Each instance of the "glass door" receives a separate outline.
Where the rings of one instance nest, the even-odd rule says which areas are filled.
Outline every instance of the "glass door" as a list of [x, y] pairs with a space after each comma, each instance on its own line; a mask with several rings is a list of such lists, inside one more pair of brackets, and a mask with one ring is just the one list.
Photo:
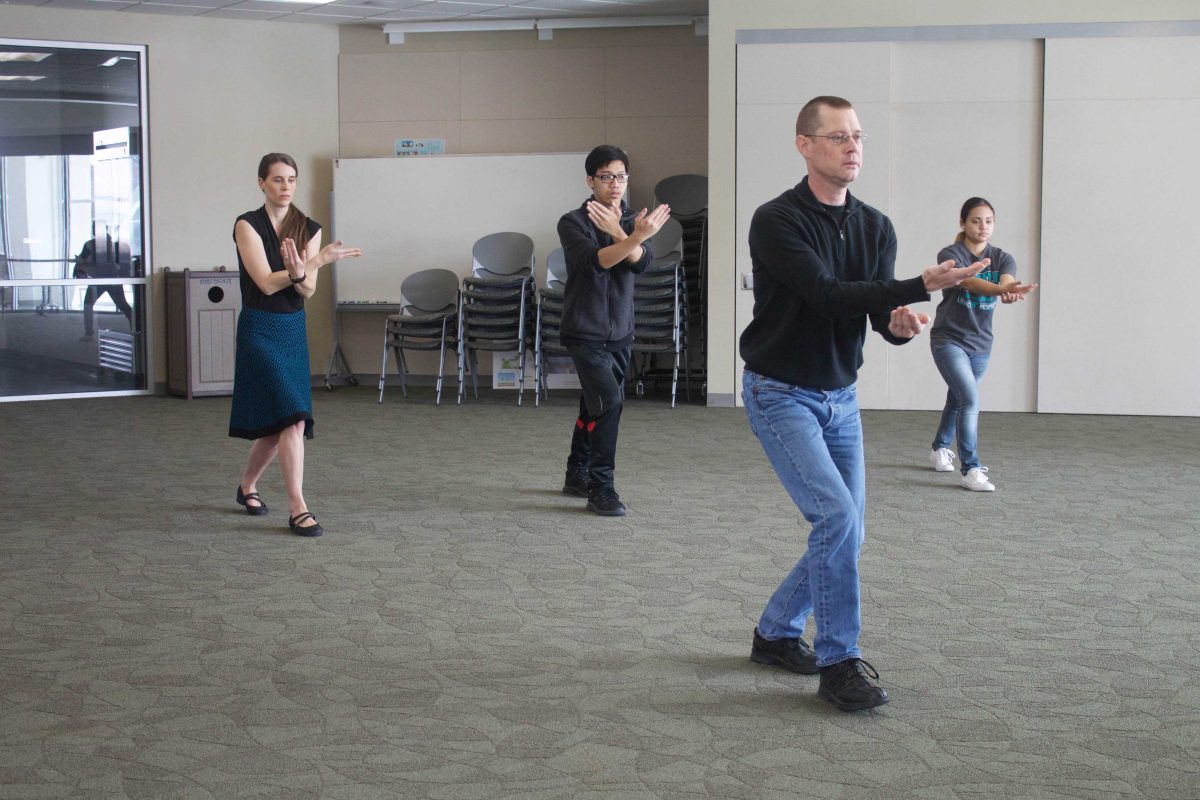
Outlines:
[[145, 48], [0, 39], [0, 401], [149, 392], [149, 302], [145, 143]]

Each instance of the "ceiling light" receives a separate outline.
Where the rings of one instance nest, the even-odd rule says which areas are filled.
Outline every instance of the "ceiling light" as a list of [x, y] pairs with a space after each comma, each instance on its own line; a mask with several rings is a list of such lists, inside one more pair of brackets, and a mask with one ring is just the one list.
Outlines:
[[534, 19], [511, 19], [495, 18], [495, 19], [428, 21], [388, 23], [383, 26], [383, 31], [388, 37], [389, 44], [403, 44], [405, 33], [484, 31], [520, 30], [534, 30], [536, 22]]
[[311, 6], [325, 5], [334, 1], [335, 0], [264, 0], [264, 2], [274, 2], [284, 4], [299, 4]]
[[555, 29], [582, 28], [601, 28], [696, 25], [696, 35], [707, 35], [707, 18], [690, 16], [633, 16], [627, 17], [603, 17], [536, 19], [476, 18], [436, 21], [398, 22], [385, 24], [383, 28], [390, 44], [403, 44], [405, 33], [483, 31], [522, 30], [538, 29], [539, 39], [551, 39]]
[[22, 52], [4, 51], [0, 53], [0, 62], [40, 62], [46, 58], [50, 57], [51, 53], [32, 52]]
[[0, 75], [0, 81], [37, 81], [45, 78], [46, 76], [42, 75], [36, 76], [24, 76]]

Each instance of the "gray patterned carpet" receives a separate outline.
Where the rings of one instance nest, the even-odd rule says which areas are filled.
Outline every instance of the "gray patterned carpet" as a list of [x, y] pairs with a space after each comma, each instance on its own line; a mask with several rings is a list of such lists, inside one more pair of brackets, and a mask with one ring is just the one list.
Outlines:
[[750, 434], [741, 411], [630, 401], [622, 428], [618, 486], [632, 511], [626, 519], [600, 519], [558, 491], [575, 402], [563, 393], [541, 408], [512, 406], [510, 394], [435, 409], [427, 387], [377, 406], [367, 387], [316, 393], [317, 439], [309, 444], [307, 496], [328, 534], [317, 541], [290, 536], [278, 469], [259, 485], [271, 515], [249, 518], [232, 501], [247, 445], [224, 437], [229, 399], [128, 398], [0, 405], [0, 798], [680, 798], [1200, 798], [1200, 446], [1200, 419], [983, 415], [981, 440], [999, 492], [973, 495], [925, 467], [933, 413], [866, 413], [870, 490], [864, 575], [864, 654], [880, 671], [893, 702], [878, 711], [845, 715], [815, 697], [817, 681], [749, 663], [750, 630], [767, 596], [799, 554], [806, 531]]

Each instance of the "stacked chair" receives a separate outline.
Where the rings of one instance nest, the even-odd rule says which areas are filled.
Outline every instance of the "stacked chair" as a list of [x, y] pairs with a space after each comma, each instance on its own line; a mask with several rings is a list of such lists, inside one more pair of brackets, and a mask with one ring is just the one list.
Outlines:
[[407, 398], [407, 379], [408, 367], [404, 355], [405, 350], [439, 351], [439, 359], [435, 403], [440, 404], [447, 346], [457, 347], [458, 276], [448, 269], [426, 269], [410, 275], [401, 283], [401, 292], [404, 303], [399, 314], [389, 315], [385, 322], [385, 333], [379, 385], [379, 403], [383, 402], [389, 351], [393, 354], [403, 394]]
[[665, 178], [655, 185], [655, 203], [667, 203], [671, 208], [672, 218], [680, 222], [683, 230], [682, 264], [685, 278], [684, 295], [686, 300], [689, 320], [692, 324], [689, 333], [690, 354], [702, 374], [705, 356], [706, 342], [707, 254], [708, 179], [701, 175], [682, 174]]
[[[650, 241], [655, 257], [648, 269], [635, 277], [634, 308], [634, 341], [632, 345], [631, 379], [634, 383], [639, 397], [644, 394], [646, 381], [670, 375], [672, 408], [676, 403], [678, 377], [681, 363], [685, 371], [685, 390], [690, 401], [690, 369], [687, 362], [687, 326], [688, 312], [682, 256], [682, 226], [672, 218]], [[669, 360], [669, 365], [656, 364], [657, 359]]]
[[549, 356], [565, 356], [567, 352], [560, 342], [560, 329], [562, 320], [564, 287], [567, 280], [567, 272], [564, 254], [561, 247], [551, 252], [547, 258], [546, 284], [538, 290], [538, 295], [535, 334], [535, 406], [539, 403], [541, 397], [548, 394], [546, 374], [546, 360]]
[[470, 372], [474, 396], [478, 399], [478, 351], [514, 351], [519, 353], [517, 405], [523, 403], [525, 352], [534, 345], [534, 243], [528, 235], [514, 232], [499, 232], [482, 237], [473, 246], [473, 272], [463, 280], [458, 303], [458, 403], [462, 403], [466, 394], [466, 374]]

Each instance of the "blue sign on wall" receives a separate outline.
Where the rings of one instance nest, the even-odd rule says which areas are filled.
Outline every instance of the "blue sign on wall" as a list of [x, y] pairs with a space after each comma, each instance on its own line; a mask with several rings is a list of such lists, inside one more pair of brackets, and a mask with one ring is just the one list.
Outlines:
[[445, 139], [395, 139], [395, 155], [400, 156], [445, 154]]

